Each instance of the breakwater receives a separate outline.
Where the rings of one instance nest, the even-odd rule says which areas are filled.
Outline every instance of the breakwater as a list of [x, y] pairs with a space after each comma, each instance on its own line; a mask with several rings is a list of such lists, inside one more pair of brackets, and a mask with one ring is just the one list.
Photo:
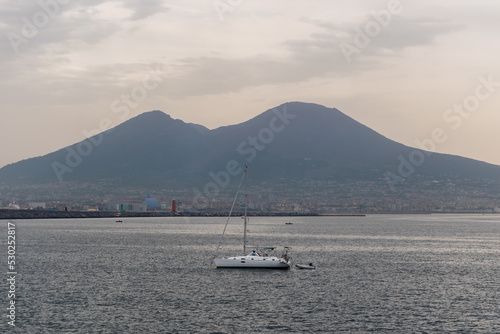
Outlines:
[[[183, 212], [183, 213], [164, 211], [125, 212], [103, 211], [58, 211], [36, 210], [0, 210], [0, 219], [8, 220], [21, 219], [59, 219], [82, 218], [115, 218], [138, 217], [175, 217], [179, 216], [184, 217], [226, 217], [229, 212]], [[248, 216], [317, 216], [320, 214], [314, 213], [305, 214], [291, 213], [280, 213], [258, 212], [249, 212]], [[235, 212], [232, 216], [239, 216], [243, 215], [243, 212]]]

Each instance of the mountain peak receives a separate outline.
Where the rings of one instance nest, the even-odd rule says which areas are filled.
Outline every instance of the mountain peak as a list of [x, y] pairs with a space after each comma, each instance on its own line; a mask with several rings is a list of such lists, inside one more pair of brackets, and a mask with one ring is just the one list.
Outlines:
[[133, 119], [154, 119], [158, 120], [165, 119], [173, 119], [170, 115], [160, 110], [150, 110], [152, 111], [147, 111], [140, 114], [132, 118]]
[[[14, 184], [47, 183], [60, 181], [54, 170], [54, 162], [58, 167], [59, 174], [65, 182], [73, 180], [95, 182], [101, 180], [121, 178], [125, 182], [141, 183], [151, 179], [157, 184], [173, 180], [187, 182], [225, 169], [228, 162], [237, 161], [240, 165], [252, 163], [252, 171], [263, 179], [274, 180], [282, 178], [298, 179], [315, 177], [340, 178], [346, 175], [355, 179], [359, 177], [381, 179], [386, 171], [397, 173], [400, 168], [400, 157], [409, 156], [414, 149], [392, 141], [351, 118], [335, 108], [329, 108], [318, 104], [292, 101], [268, 110], [245, 122], [210, 130], [202, 126], [175, 119], [161, 110], [148, 111], [134, 117], [107, 132], [74, 144], [45, 156], [22, 161], [0, 169], [0, 182]], [[457, 175], [473, 179], [480, 175], [484, 178], [500, 180], [500, 167], [481, 165], [463, 158], [445, 156], [435, 153], [426, 160], [425, 164], [417, 172], [438, 178], [444, 175]]]

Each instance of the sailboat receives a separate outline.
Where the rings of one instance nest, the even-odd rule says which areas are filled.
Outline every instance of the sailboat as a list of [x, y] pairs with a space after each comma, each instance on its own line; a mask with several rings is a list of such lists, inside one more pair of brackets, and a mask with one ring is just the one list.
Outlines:
[[[245, 166], [245, 171], [239, 186], [225, 226], [219, 243], [214, 261], [217, 268], [251, 268], [274, 269], [289, 269], [291, 266], [290, 248], [286, 246], [280, 256], [277, 252], [278, 251], [277, 247], [249, 247], [246, 234], [248, 221], [247, 212], [248, 184], [248, 166]], [[243, 178], [245, 181], [245, 205], [243, 231], [243, 255], [224, 258], [217, 258], [219, 248], [223, 240], [225, 231], [235, 204]]]

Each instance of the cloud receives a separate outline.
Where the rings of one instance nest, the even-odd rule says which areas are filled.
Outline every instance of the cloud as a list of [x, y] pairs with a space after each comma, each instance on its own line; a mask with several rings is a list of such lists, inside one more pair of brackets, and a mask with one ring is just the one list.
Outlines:
[[[375, 36], [370, 38], [370, 44], [363, 50], [362, 54], [367, 55], [373, 55], [379, 53], [383, 50], [395, 52], [399, 52], [406, 48], [412, 47], [429, 45], [435, 42], [436, 38], [442, 35], [457, 32], [466, 26], [449, 20], [427, 17], [407, 17], [399, 15], [393, 15], [386, 27], [381, 27], [380, 32]], [[315, 46], [322, 49], [329, 48], [333, 45], [338, 48], [340, 43], [345, 42], [345, 43], [354, 44], [354, 39], [360, 31], [364, 33], [365, 26], [368, 22], [379, 23], [371, 16], [366, 16], [362, 21], [338, 24], [303, 18], [303, 22], [308, 22], [322, 28], [325, 32], [313, 34], [308, 41], [301, 41], [303, 44], [307, 42], [310, 46]]]
[[381, 48], [394, 51], [400, 51], [405, 48], [423, 46], [429, 45], [435, 42], [439, 36], [452, 33], [457, 32], [464, 28], [464, 25], [440, 19], [428, 18], [411, 18], [395, 17], [385, 31], [373, 40], [372, 47], [377, 48]]
[[408, 48], [429, 45], [435, 42], [436, 37], [457, 31], [463, 26], [448, 21], [429, 18], [417, 18], [395, 17], [387, 28], [378, 36], [373, 38], [372, 42], [357, 58], [355, 62], [348, 64], [338, 45], [344, 41], [351, 42], [356, 33], [356, 28], [366, 22], [351, 24], [337, 24], [304, 18], [300, 19], [321, 28], [319, 32], [311, 33], [307, 39], [287, 40], [275, 47], [283, 49], [282, 55], [275, 57], [269, 54], [261, 54], [253, 56], [236, 58], [222, 57], [191, 57], [178, 60], [175, 69], [175, 75], [167, 85], [170, 94], [178, 98], [193, 96], [230, 93], [239, 91], [245, 88], [273, 84], [300, 82], [333, 75], [345, 75], [357, 72], [382, 68], [387, 65], [387, 56], [393, 56]]
[[6, 36], [0, 44], [0, 50], [4, 51], [1, 61], [23, 57], [39, 57], [51, 52], [66, 53], [73, 52], [77, 49], [88, 45], [95, 44], [111, 36], [120, 29], [120, 25], [110, 20], [104, 20], [98, 16], [99, 11], [91, 5], [86, 4], [82, 6], [75, 1], [63, 6], [55, 2], [58, 6], [46, 7], [38, 5], [25, 5], [21, 8], [9, 11], [0, 11], [0, 18], [7, 18], [0, 27], [0, 34]]
[[74, 0], [66, 4], [60, 4], [56, 1], [27, 2], [19, 2], [8, 7], [0, 2], [0, 34], [6, 37], [0, 41], [1, 61], [24, 56], [37, 56], [55, 46], [59, 52], [74, 52], [82, 48], [99, 43], [111, 37], [115, 34], [130, 28], [126, 21], [137, 21], [146, 19], [153, 15], [168, 11], [161, 0], [154, 0], [143, 2], [136, 0], [110, 1], [101, 1], [97, 0], [79, 1]]
[[[308, 37], [275, 41], [270, 50], [260, 49], [246, 56], [229, 56], [220, 51], [220, 56], [195, 56], [176, 59], [170, 63], [172, 71], [162, 86], [171, 98], [180, 98], [237, 92], [248, 87], [305, 82], [310, 79], [344, 75], [383, 67], [388, 55], [397, 54], [410, 47], [432, 44], [438, 36], [461, 29], [459, 25], [443, 20], [432, 19], [427, 17], [415, 18], [396, 16], [384, 30], [356, 59], [352, 64], [348, 64], [339, 47], [341, 41], [351, 41], [357, 29], [373, 18], [366, 16], [357, 22], [341, 22], [302, 18], [300, 24], [309, 25], [311, 32]], [[133, 63], [125, 62], [120, 66], [104, 61], [99, 64], [77, 63], [82, 57], [72, 57], [80, 51], [87, 54], [94, 48], [117, 35], [124, 41], [128, 31], [139, 27], [136, 22], [169, 10], [161, 0], [142, 2], [138, 0], [106, 1], [91, 0], [71, 1], [67, 6], [61, 5], [58, 15], [51, 18], [51, 22], [23, 47], [20, 54], [14, 54], [9, 45], [1, 44], [0, 49], [11, 55], [0, 60], [4, 85], [10, 78], [18, 82], [40, 67], [45, 75], [30, 80], [54, 88], [50, 91], [60, 90], [60, 95], [65, 96], [64, 92], [76, 92], [67, 96], [74, 97], [79, 89], [100, 89], [104, 92], [119, 86], [113, 78], [125, 85], [134, 80], [124, 80], [124, 75], [118, 72], [133, 73], [138, 71]], [[37, 4], [23, 2], [18, 8], [0, 10], [0, 18], [7, 18], [0, 27], [4, 31], [20, 29], [20, 17], [31, 17], [41, 7]], [[13, 64], [23, 68], [13, 70]]]
[[146, 1], [136, 0], [123, 0], [123, 6], [127, 8], [132, 9], [134, 12], [130, 17], [131, 20], [140, 20], [145, 19], [151, 16], [159, 13], [166, 12], [170, 9], [163, 5], [163, 1], [159, 0], [150, 0]]

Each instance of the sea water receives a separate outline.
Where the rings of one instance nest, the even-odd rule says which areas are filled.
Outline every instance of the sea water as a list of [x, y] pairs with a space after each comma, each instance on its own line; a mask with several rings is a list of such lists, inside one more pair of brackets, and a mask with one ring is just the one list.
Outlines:
[[[27, 220], [10, 221], [16, 224], [16, 330], [20, 333], [313, 333], [367, 332], [391, 333], [500, 333], [500, 215], [369, 215], [365, 217], [262, 217], [250, 219], [248, 238], [251, 244], [266, 246], [278, 245], [291, 247], [294, 263], [313, 263], [317, 270], [215, 269], [213, 259], [226, 218], [124, 218], [120, 223], [113, 219]], [[243, 227], [241, 217], [230, 221], [219, 255], [240, 255], [243, 250]], [[4, 303], [0, 331], [12, 329], [6, 316], [8, 284], [4, 278], [2, 286]], [[3, 221], [1, 246], [7, 258], [7, 221]]]

